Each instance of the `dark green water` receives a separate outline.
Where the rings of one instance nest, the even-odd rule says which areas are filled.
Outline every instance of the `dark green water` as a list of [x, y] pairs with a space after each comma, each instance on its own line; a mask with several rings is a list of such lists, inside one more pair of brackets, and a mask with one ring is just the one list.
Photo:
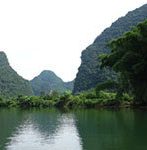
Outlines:
[[147, 150], [147, 111], [139, 110], [131, 110], [127, 109], [121, 110], [81, 110], [69, 112], [62, 112], [54, 109], [48, 110], [29, 110], [7, 109], [0, 109], [0, 150]]

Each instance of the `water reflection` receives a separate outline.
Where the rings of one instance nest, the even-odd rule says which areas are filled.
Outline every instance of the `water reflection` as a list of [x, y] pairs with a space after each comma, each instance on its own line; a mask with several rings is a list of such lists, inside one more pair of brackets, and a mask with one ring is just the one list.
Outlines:
[[147, 150], [147, 112], [136, 110], [129, 110], [129, 109], [114, 111], [116, 110], [81, 110], [65, 113], [60, 112], [54, 109], [48, 110], [28, 110], [24, 111], [20, 110], [0, 110], [0, 150], [132, 150]]
[[86, 150], [132, 150], [130, 149], [137, 150], [147, 150], [147, 145], [146, 141], [147, 139], [147, 112], [142, 111], [125, 109], [126, 110], [115, 111], [117, 110], [92, 110], [78, 111], [76, 112], [76, 116], [78, 121], [77, 124], [77, 128], [81, 137], [83, 145], [83, 149]]
[[17, 131], [14, 132], [9, 139], [10, 142], [7, 144], [6, 149], [9, 150], [26, 150], [24, 149], [31, 150], [78, 150], [82, 150], [80, 139], [78, 132], [76, 128], [74, 116], [73, 114], [62, 114], [56, 113], [52, 116], [53, 112], [52, 114], [41, 112], [38, 114], [34, 112], [35, 113], [28, 114], [24, 114], [28, 116], [26, 120], [22, 124], [17, 127]]
[[19, 113], [14, 109], [9, 110], [5, 109], [0, 109], [0, 150], [5, 150], [5, 146], [7, 142], [8, 144], [9, 140], [10, 142], [9, 137], [11, 137], [12, 133], [16, 131], [17, 130], [17, 126], [19, 126], [23, 120], [23, 117], [22, 112], [19, 112]]

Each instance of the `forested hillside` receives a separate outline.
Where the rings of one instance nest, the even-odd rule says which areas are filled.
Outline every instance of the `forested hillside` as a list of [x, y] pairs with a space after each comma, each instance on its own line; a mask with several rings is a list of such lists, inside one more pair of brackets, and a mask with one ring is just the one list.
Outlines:
[[63, 82], [63, 80], [57, 76], [54, 72], [46, 70], [42, 72], [41, 73], [41, 74], [33, 79], [34, 80], [31, 80], [32, 89], [33, 89], [35, 95], [40, 95], [42, 93], [47, 94], [51, 91], [65, 92], [67, 90], [71, 90], [72, 92], [73, 88], [73, 82]]
[[16, 71], [13, 70], [9, 64], [7, 57], [5, 53], [1, 51], [0, 54], [0, 96], [5, 97], [14, 97], [20, 95], [33, 95], [32, 89], [30, 84], [29, 81], [28, 81], [24, 79], [20, 76], [18, 75]]
[[120, 77], [119, 78], [118, 87], [119, 91], [116, 92], [120, 94], [126, 92], [132, 95], [133, 95], [135, 101], [139, 101], [138, 102], [143, 104], [144, 106], [147, 102], [147, 69], [146, 71], [147, 65], [147, 20], [141, 23], [140, 23], [130, 31], [126, 33], [118, 39], [114, 40], [110, 43], [109, 42], [109, 46], [111, 49], [111, 53], [109, 54], [104, 54], [102, 58], [102, 63], [101, 67], [109, 67], [113, 69], [114, 71], [119, 72]]
[[135, 10], [130, 12], [125, 16], [120, 18], [115, 22], [110, 27], [103, 31], [101, 35], [100, 35], [95, 39], [94, 43], [87, 47], [86, 50], [83, 51], [82, 54], [81, 58], [82, 62], [75, 80], [74, 88], [73, 92], [75, 93], [86, 90], [90, 89], [96, 86], [97, 84], [109, 79], [113, 78], [114, 76], [112, 72], [108, 70], [101, 70], [100, 68], [100, 64], [98, 59], [98, 55], [102, 53], [109, 53], [110, 51], [108, 47], [107, 48], [107, 43], [112, 40], [119, 37], [120, 36], [125, 32], [129, 31], [132, 27], [132, 26], [136, 26], [138, 23], [144, 21], [146, 18], [147, 20], [147, 4]]

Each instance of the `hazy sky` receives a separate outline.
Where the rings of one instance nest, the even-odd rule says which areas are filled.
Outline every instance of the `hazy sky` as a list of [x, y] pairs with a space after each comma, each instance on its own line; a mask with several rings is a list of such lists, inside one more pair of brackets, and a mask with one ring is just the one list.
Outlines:
[[85, 49], [88, 45], [92, 43], [97, 36], [107, 27], [118, 18], [125, 15], [127, 12], [139, 7], [147, 2], [147, 0], [0, 0], [0, 50], [6, 52], [10, 63], [13, 68], [22, 76], [27, 79], [31, 79], [35, 76], [39, 74], [43, 70], [52, 70], [65, 81], [68, 81], [74, 79], [81, 61], [80, 59], [81, 51]]

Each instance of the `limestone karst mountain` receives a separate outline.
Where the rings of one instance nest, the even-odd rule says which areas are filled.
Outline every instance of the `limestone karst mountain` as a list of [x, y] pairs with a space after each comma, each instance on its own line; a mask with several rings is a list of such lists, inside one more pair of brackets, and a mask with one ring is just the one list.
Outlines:
[[47, 70], [44, 71], [39, 74], [41, 75], [39, 75], [32, 80], [30, 81], [35, 95], [40, 95], [43, 91], [43, 93], [47, 94], [51, 91], [66, 92], [64, 91], [71, 90], [72, 92], [73, 86], [73, 82], [63, 82], [63, 80], [57, 76], [54, 72]]
[[97, 84], [114, 77], [112, 72], [108, 70], [101, 70], [100, 68], [100, 64], [98, 59], [98, 55], [104, 53], [109, 53], [110, 50], [109, 49], [107, 45], [108, 42], [120, 36], [125, 32], [129, 31], [132, 27], [137, 25], [138, 23], [144, 21], [146, 18], [147, 20], [147, 4], [143, 6], [130, 12], [125, 16], [120, 18], [111, 25], [112, 26], [106, 29], [95, 39], [94, 43], [87, 47], [82, 53], [81, 59], [82, 61], [77, 74], [75, 81], [74, 88], [73, 92], [75, 93], [79, 93], [78, 92], [90, 89], [96, 86]]
[[9, 64], [6, 54], [4, 52], [0, 51], [0, 95], [6, 97], [14, 97], [20, 95], [33, 95], [33, 92], [31, 87], [30, 82], [24, 79], [20, 76], [17, 73]]

